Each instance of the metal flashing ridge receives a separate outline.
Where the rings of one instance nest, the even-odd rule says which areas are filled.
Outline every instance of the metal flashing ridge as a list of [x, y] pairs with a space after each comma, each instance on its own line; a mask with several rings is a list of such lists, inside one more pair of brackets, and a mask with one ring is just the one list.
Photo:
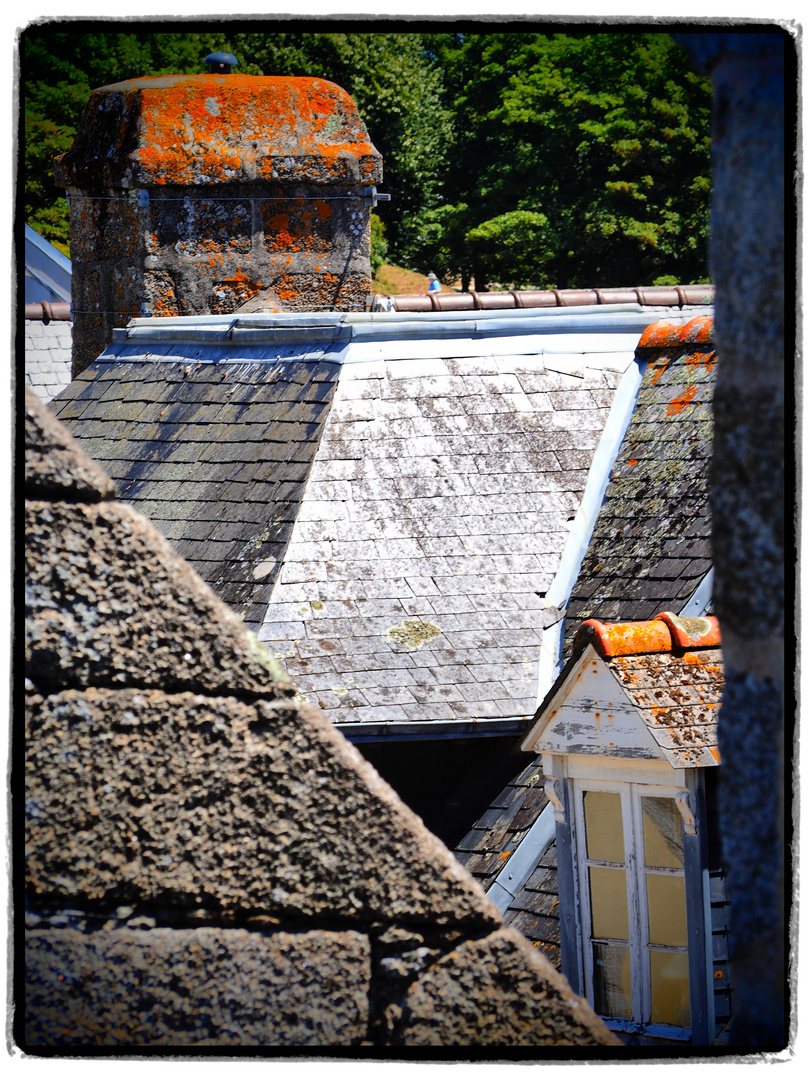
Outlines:
[[[613, 466], [634, 408], [646, 364], [642, 361], [630, 364], [624, 373], [618, 387], [604, 428], [592, 460], [581, 502], [563, 550], [559, 567], [545, 599], [547, 607], [555, 607], [564, 613], [588, 547], [599, 510], [602, 504]], [[564, 616], [544, 631], [538, 673], [538, 704], [542, 701], [555, 680], [562, 666], [561, 648], [564, 626]]]
[[[551, 334], [600, 333], [643, 333], [651, 323], [667, 312], [634, 304], [618, 304], [576, 311], [569, 309], [416, 313], [380, 312], [335, 312], [133, 318], [124, 328], [113, 329], [112, 345], [157, 342], [196, 342], [240, 344], [255, 346], [294, 343], [331, 342], [338, 344], [382, 343], [395, 341], [465, 339], [470, 340]], [[694, 320], [694, 309], [683, 309], [677, 322]]]

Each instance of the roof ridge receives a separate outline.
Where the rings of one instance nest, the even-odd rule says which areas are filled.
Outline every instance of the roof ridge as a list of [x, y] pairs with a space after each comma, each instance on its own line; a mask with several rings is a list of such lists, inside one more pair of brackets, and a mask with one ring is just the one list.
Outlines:
[[392, 301], [392, 310], [409, 311], [461, 310], [468, 309], [591, 306], [631, 302], [644, 306], [671, 306], [681, 308], [685, 306], [714, 303], [714, 286], [710, 284], [692, 284], [688, 285], [579, 289], [518, 290], [478, 292], [474, 290], [393, 295], [384, 293], [375, 295], [372, 305], [384, 299]]
[[680, 324], [664, 320], [653, 323], [645, 329], [636, 348], [664, 348], [681, 346], [687, 344], [714, 344], [714, 316], [705, 315], [696, 317], [684, 324]]
[[591, 643], [602, 658], [620, 656], [669, 652], [686, 649], [715, 647], [720, 644], [720, 633], [718, 620], [713, 616], [683, 618], [671, 612], [661, 612], [652, 620], [612, 623], [604, 623], [595, 619], [585, 620], [578, 629], [574, 641], [574, 648], [578, 651]]

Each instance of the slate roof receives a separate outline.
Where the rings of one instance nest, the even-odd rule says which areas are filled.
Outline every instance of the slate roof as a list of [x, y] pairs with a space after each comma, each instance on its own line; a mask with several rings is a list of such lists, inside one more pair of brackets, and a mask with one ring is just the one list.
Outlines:
[[570, 520], [574, 517], [619, 374], [613, 367], [583, 366], [576, 375], [551, 369], [542, 356], [385, 361], [344, 367], [281, 574], [259, 636], [280, 651], [293, 679], [338, 721], [372, 722], [482, 719], [531, 715], [535, 703], [544, 596], [555, 573]]
[[24, 304], [43, 302], [56, 303], [70, 301], [71, 294], [72, 269], [70, 260], [52, 244], [26, 224], [24, 228]]
[[[525, 839], [531, 827], [549, 803], [545, 793], [541, 755], [536, 755], [504, 789], [456, 847], [454, 853], [463, 866], [479, 883], [485, 892], [490, 890], [512, 854]], [[502, 913], [504, 923], [520, 931], [558, 967], [560, 962], [559, 911], [557, 892], [556, 850], [553, 842], [542, 854], [525, 882]]]
[[717, 359], [712, 316], [700, 316], [681, 328], [664, 322], [651, 326], [639, 341], [639, 355], [648, 361], [632, 417], [625, 434], [583, 563], [568, 604], [566, 620], [566, 653], [570, 648], [573, 632], [582, 620], [647, 620], [663, 609], [679, 613], [711, 568], [709, 477], [713, 425], [711, 404]]
[[71, 323], [60, 320], [44, 321], [33, 319], [26, 319], [24, 324], [25, 384], [34, 391], [43, 403], [48, 403], [71, 383], [72, 346]]
[[75, 434], [83, 448], [116, 483], [120, 498], [140, 510], [226, 603], [252, 623], [263, 616], [290, 532], [337, 380], [338, 365], [327, 362], [276, 358], [271, 362], [212, 363], [96, 361], [51, 403], [55, 415]]
[[606, 661], [609, 669], [637, 709], [663, 754], [674, 767], [719, 764], [719, 752], [717, 746], [717, 714], [721, 700], [723, 681], [722, 654], [720, 649], [693, 650], [679, 656], [671, 653], [615, 658]]
[[[680, 612], [711, 569], [708, 481], [712, 434], [711, 398], [716, 364], [712, 317], [701, 316], [678, 328], [665, 321], [651, 325], [640, 338], [638, 354], [647, 362], [635, 406], [617, 457], [566, 611], [564, 649], [569, 654], [577, 628], [586, 619], [651, 619], [663, 609]], [[509, 796], [520, 777], [510, 784], [477, 823], [455, 852], [465, 865], [485, 851], [510, 852], [500, 865], [504, 868], [542, 811], [539, 804], [519, 831], [512, 822], [522, 804]], [[556, 851], [553, 842], [535, 869], [549, 870], [552, 877], [544, 877], [550, 895], [556, 895]], [[539, 774], [542, 783], [542, 754], [535, 756], [519, 775]], [[525, 908], [526, 898], [518, 895], [504, 917]], [[533, 941], [531, 927], [521, 927]], [[481, 882], [488, 889], [494, 880]], [[546, 933], [542, 928], [540, 948]]]
[[535, 710], [539, 648], [544, 621], [558, 617], [544, 606], [620, 377], [633, 364], [635, 344], [655, 312], [628, 305], [583, 313], [516, 311], [443, 314], [277, 315], [135, 320], [100, 358], [52, 403], [56, 414], [117, 483], [121, 498], [136, 505], [284, 662], [297, 685], [350, 733], [379, 737], [395, 725], [454, 724], [479, 732], [485, 724], [521, 726]]

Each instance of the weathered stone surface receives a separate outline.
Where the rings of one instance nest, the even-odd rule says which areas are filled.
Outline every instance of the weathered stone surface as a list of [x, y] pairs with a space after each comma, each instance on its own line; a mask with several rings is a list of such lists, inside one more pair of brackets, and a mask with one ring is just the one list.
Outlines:
[[202, 928], [157, 930], [114, 930], [84, 934], [74, 930], [29, 931], [26, 935], [26, 1037], [31, 1049], [44, 1046], [155, 1045], [178, 1046], [357, 1046], [366, 1036], [368, 1018], [369, 940], [355, 931], [258, 934], [239, 929]]
[[[565, 1039], [564, 984], [552, 978], [558, 997], [548, 991], [529, 946], [508, 937], [495, 959], [476, 941], [437, 962], [451, 943], [499, 926], [498, 912], [451, 856], [318, 710], [288, 698], [289, 684], [273, 683], [244, 628], [139, 515], [115, 504], [28, 502], [26, 777], [26, 1001], [15, 1022], [15, 1039], [27, 1048], [136, 1045], [341, 1046], [401, 1043], [402, 1000], [409, 982], [424, 987], [415, 1004], [414, 1041], [423, 1044], [457, 1010], [459, 989], [474, 981], [515, 984], [517, 995], [499, 990], [504, 1021], [539, 1036], [548, 998], [548, 1025], [557, 1040], [597, 1045], [610, 1037], [572, 1016], [572, 1040]], [[463, 1030], [473, 1044], [494, 1042], [490, 1012]], [[545, 993], [526, 1008], [524, 994]]]
[[30, 894], [38, 901], [73, 897], [107, 907], [124, 902], [187, 908], [209, 907], [225, 920], [263, 912], [288, 916], [391, 920], [418, 923], [496, 925], [498, 913], [449, 853], [317, 710], [297, 703], [277, 704], [152, 691], [91, 689], [29, 699], [27, 737], [27, 872]]
[[56, 180], [59, 185], [91, 187], [211, 184], [289, 179], [295, 181], [374, 183], [382, 177], [382, 162], [350, 97], [343, 89], [324, 79], [232, 75], [179, 75], [143, 77], [102, 87], [93, 93], [78, 130], [74, 147], [57, 161]]
[[401, 1037], [404, 1044], [415, 1046], [478, 1046], [621, 1045], [585, 1001], [574, 994], [563, 977], [515, 931], [504, 928], [482, 939], [465, 942], [448, 954], [412, 987], [406, 999]]
[[147, 76], [94, 90], [70, 150], [56, 160], [56, 183], [70, 189], [74, 316], [73, 377], [86, 368], [110, 342], [113, 328], [125, 325], [131, 317], [226, 313], [257, 296], [272, 294], [274, 310], [362, 310], [371, 287], [369, 187], [382, 179], [382, 162], [350, 97], [339, 86], [322, 79], [229, 75]]
[[786, 114], [786, 90], [795, 80], [797, 57], [796, 31], [771, 27], [763, 34], [717, 33], [683, 35], [680, 40], [699, 68], [711, 70], [714, 90], [711, 261], [717, 292], [716, 321], [719, 363], [715, 396], [716, 425], [711, 483], [712, 535], [716, 567], [714, 600], [723, 638], [726, 686], [719, 718], [719, 741], [726, 779], [718, 798], [723, 849], [728, 858], [734, 986], [731, 1037], [738, 1044], [781, 1047], [787, 1042], [785, 916], [784, 597], [784, 457], [784, 372], [791, 345], [790, 324], [785, 325], [786, 231], [785, 174], [794, 144], [785, 141], [792, 122]]
[[237, 687], [243, 692], [274, 696], [282, 685], [292, 691], [285, 672], [246, 629], [241, 621], [219, 600], [139, 513], [117, 504], [67, 504], [32, 500], [26, 504], [26, 673], [39, 688], [127, 685], [218, 692]]
[[115, 485], [97, 464], [78, 445], [67, 429], [58, 422], [33, 391], [25, 387], [25, 485], [27, 493], [38, 493], [42, 498], [53, 497], [95, 502], [115, 497]]

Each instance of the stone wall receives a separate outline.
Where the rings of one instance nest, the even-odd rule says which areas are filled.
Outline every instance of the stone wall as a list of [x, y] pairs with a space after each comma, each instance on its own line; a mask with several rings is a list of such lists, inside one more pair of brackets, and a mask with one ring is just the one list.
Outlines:
[[470, 877], [320, 711], [299, 701], [283, 670], [141, 515], [114, 500], [112, 484], [29, 390], [26, 396], [26, 867], [25, 1006], [16, 1013], [15, 1038], [23, 1049], [94, 1046], [414, 1047], [433, 1046], [578, 1047], [584, 1053], [619, 1044], [586, 1004], [520, 934], [504, 929], [497, 911]]
[[711, 33], [677, 36], [702, 72], [711, 71], [714, 89], [711, 267], [716, 291], [717, 376], [714, 397], [715, 431], [711, 479], [712, 539], [715, 566], [714, 601], [723, 636], [725, 688], [719, 719], [719, 742], [723, 764], [719, 810], [731, 905], [731, 944], [735, 975], [733, 1042], [738, 1045], [782, 1046], [787, 1038], [785, 906], [785, 632], [784, 373], [786, 361], [785, 258], [786, 81], [796, 46], [781, 30], [763, 33]]
[[56, 182], [69, 193], [75, 317], [73, 375], [80, 373], [110, 342], [112, 330], [141, 315], [227, 314], [249, 303], [249, 310], [362, 310], [371, 287], [370, 252], [370, 202], [364, 193], [382, 178], [382, 162], [351, 99], [342, 89], [322, 79], [244, 76], [232, 74], [141, 78], [103, 87], [92, 94], [71, 150], [56, 160]]

